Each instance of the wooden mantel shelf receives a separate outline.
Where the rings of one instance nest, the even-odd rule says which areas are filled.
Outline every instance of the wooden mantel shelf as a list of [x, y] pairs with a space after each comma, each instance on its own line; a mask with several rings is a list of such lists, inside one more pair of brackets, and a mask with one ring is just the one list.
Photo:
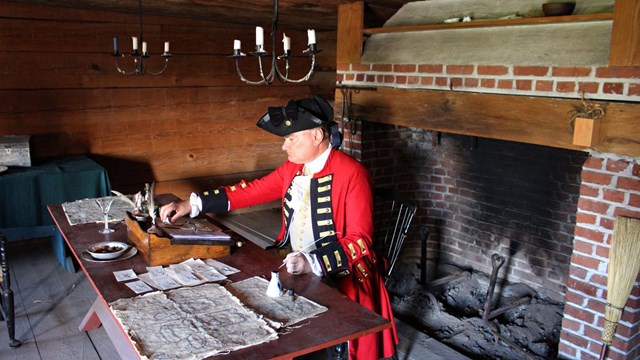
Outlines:
[[363, 33], [366, 35], [401, 32], [438, 30], [461, 29], [484, 27], [515, 26], [522, 25], [531, 25], [557, 23], [598, 21], [607, 20], [613, 20], [613, 13], [597, 13], [595, 14], [587, 14], [563, 16], [557, 16], [529, 18], [485, 20], [476, 20], [468, 22], [446, 23], [401, 26], [363, 29]]
[[[606, 103], [606, 114], [599, 124], [599, 131], [591, 147], [575, 145], [573, 135], [570, 131], [570, 114], [575, 105], [580, 105], [580, 100], [509, 95], [473, 93], [439, 90], [399, 89], [395, 88], [378, 87], [376, 91], [362, 91], [352, 96], [352, 113], [361, 120], [457, 134], [512, 141], [568, 149], [585, 151], [591, 149], [601, 152], [633, 157], [640, 157], [640, 129], [637, 125], [636, 114], [640, 113], [640, 104], [610, 102]], [[339, 109], [342, 103], [342, 95], [340, 90], [336, 90], [335, 95], [336, 101], [335, 108]]]

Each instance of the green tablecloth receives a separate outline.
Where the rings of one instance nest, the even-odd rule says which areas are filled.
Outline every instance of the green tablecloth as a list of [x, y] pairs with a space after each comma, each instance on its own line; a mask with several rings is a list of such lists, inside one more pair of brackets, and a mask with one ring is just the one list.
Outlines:
[[53, 225], [53, 221], [47, 210], [47, 204], [57, 204], [87, 198], [94, 198], [109, 195], [111, 188], [109, 179], [105, 169], [87, 157], [83, 155], [53, 161], [48, 163], [28, 168], [12, 169], [0, 173], [0, 229], [11, 228], [24, 228]]

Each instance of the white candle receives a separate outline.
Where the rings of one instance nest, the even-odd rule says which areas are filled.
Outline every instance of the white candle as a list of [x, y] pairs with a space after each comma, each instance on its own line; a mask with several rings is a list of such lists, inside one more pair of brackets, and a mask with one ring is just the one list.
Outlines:
[[138, 38], [136, 37], [132, 37], [132, 45], [133, 50], [137, 50], [138, 48]]
[[265, 45], [264, 44], [263, 27], [256, 27], [256, 45], [259, 46]]
[[282, 43], [283, 41], [283, 46], [285, 53], [290, 50], [290, 37], [287, 37], [286, 34], [283, 34], [283, 38]]
[[170, 45], [170, 43], [168, 42], [164, 42], [164, 53], [169, 53]]
[[234, 39], [234, 50], [240, 50], [241, 48], [241, 41], [236, 39], [235, 41]]
[[316, 39], [315, 30], [311, 29], [310, 28], [307, 32], [308, 36], [308, 44], [316, 44]]
[[147, 42], [143, 41], [142, 44], [142, 53], [145, 54], [147, 53]]

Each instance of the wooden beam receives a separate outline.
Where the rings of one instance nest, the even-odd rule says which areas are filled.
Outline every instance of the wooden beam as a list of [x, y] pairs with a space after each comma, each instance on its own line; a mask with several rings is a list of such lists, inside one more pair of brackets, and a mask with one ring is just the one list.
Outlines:
[[609, 64], [611, 66], [640, 66], [640, 2], [636, 0], [616, 0], [615, 3]]
[[364, 1], [358, 1], [356, 2], [339, 4], [338, 11], [337, 45], [336, 56], [336, 63], [341, 64], [360, 63], [363, 45]]
[[[432, 90], [378, 88], [377, 91], [364, 91], [353, 94], [353, 114], [362, 120], [464, 135], [513, 141], [574, 150], [589, 150], [587, 147], [574, 145], [570, 125], [571, 112], [575, 106], [580, 104], [580, 100], [457, 92]], [[637, 124], [636, 114], [640, 113], [640, 103], [606, 103], [606, 114], [601, 122], [599, 134], [592, 149], [601, 152], [634, 157], [640, 156], [640, 128]], [[335, 93], [337, 109], [342, 101], [340, 90]]]

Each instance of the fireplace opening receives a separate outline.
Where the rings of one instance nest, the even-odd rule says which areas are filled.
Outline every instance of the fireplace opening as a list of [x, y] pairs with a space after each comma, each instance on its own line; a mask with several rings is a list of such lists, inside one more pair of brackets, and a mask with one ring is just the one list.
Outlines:
[[[376, 186], [394, 187], [416, 203], [418, 211], [391, 282], [395, 311], [445, 343], [460, 340], [459, 351], [481, 359], [530, 359], [555, 358], [558, 351], [572, 253], [577, 208], [580, 192], [582, 167], [588, 157], [588, 153], [514, 142], [457, 135], [435, 133], [427, 130], [382, 124], [362, 122], [362, 161], [371, 170]], [[489, 311], [505, 310], [483, 319], [487, 296], [495, 266], [495, 256], [503, 260], [495, 280], [494, 293]], [[426, 282], [420, 285], [422, 242], [423, 229], [429, 230], [426, 242]]]

